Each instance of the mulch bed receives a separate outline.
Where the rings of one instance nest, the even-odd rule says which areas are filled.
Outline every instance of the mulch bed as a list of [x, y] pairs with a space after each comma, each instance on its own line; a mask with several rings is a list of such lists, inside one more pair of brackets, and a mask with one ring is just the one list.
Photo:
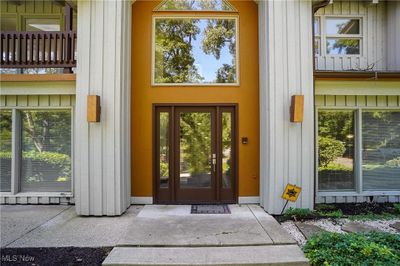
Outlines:
[[371, 213], [376, 214], [390, 213], [391, 214], [395, 213], [395, 210], [393, 206], [393, 203], [377, 203], [373, 202], [371, 203], [366, 202], [362, 203], [341, 203], [331, 204], [334, 206], [338, 209], [342, 210], [343, 214], [346, 215], [359, 215]]
[[9, 265], [36, 265], [34, 266], [43, 265], [58, 265], [56, 266], [65, 265], [101, 265], [113, 247], [89, 248], [67, 247], [61, 247], [59, 248], [4, 248], [0, 249], [1, 258], [0, 265], [4, 266]]

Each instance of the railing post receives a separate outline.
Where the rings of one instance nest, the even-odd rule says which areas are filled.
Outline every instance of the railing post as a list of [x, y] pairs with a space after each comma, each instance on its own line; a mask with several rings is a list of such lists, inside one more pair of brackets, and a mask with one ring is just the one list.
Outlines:
[[[75, 54], [71, 52], [71, 48], [73, 39], [70, 33], [72, 32], [73, 26], [73, 9], [66, 1], [64, 9], [65, 17], [65, 31], [66, 31], [65, 35], [63, 34], [65, 38], [64, 49], [64, 54], [62, 57], [62, 61], [69, 64], [73, 61], [72, 58]], [[63, 69], [63, 73], [72, 73], [72, 68], [68, 67]], [[63, 43], [62, 39], [61, 40]]]

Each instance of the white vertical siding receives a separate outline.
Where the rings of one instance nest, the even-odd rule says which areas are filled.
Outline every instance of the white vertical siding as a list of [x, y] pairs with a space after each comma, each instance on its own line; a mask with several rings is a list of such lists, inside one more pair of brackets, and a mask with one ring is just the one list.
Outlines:
[[[78, 1], [78, 64], [77, 68], [76, 151], [75, 169], [76, 173], [76, 212], [81, 215], [121, 215], [130, 204], [130, 96], [130, 59], [131, 1]], [[91, 94], [101, 95], [101, 122], [89, 124], [86, 120], [86, 97]]]
[[388, 1], [387, 4], [387, 69], [391, 71], [400, 71], [400, 1]]
[[[374, 70], [387, 71], [387, 47], [386, 43], [387, 35], [387, 23], [386, 19], [387, 15], [386, 8], [386, 2], [380, 1], [379, 4], [372, 4], [360, 1], [352, 1], [348, 0], [340, 1], [335, 0], [333, 3], [324, 8], [319, 9], [316, 14], [318, 16], [327, 16], [362, 17], [362, 23], [361, 27], [363, 36], [360, 56], [349, 56], [327, 55], [315, 56], [315, 66], [317, 70], [333, 70], [337, 71], [350, 70], [362, 70], [372, 68]], [[325, 47], [322, 43], [321, 47]]]
[[[312, 12], [311, 1], [258, 1], [259, 6], [260, 74], [260, 136], [261, 140], [260, 169], [261, 182], [260, 187], [260, 201], [265, 210], [271, 213], [280, 213], [285, 202], [281, 199], [281, 195], [287, 183], [295, 184], [302, 187], [302, 192], [296, 204], [297, 207], [312, 208], [314, 196], [313, 161], [314, 154], [313, 111], [312, 46]], [[293, 94], [303, 94], [305, 98], [304, 123], [290, 123], [290, 102]]]

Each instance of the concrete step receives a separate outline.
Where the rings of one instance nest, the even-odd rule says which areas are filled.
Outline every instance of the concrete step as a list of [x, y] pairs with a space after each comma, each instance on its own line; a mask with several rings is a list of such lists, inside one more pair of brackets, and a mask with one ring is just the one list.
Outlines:
[[265, 246], [246, 246], [224, 247], [115, 247], [104, 261], [103, 265], [158, 265], [168, 266], [195, 265], [275, 265], [309, 265], [308, 262], [300, 248], [296, 245], [269, 245]]

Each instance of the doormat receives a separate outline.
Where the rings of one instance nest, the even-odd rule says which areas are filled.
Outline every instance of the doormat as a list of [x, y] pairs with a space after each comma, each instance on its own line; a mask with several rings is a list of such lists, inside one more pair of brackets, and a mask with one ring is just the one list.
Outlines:
[[224, 204], [220, 204], [222, 205], [191, 205], [191, 214], [229, 214], [231, 213], [229, 208], [228, 205]]

